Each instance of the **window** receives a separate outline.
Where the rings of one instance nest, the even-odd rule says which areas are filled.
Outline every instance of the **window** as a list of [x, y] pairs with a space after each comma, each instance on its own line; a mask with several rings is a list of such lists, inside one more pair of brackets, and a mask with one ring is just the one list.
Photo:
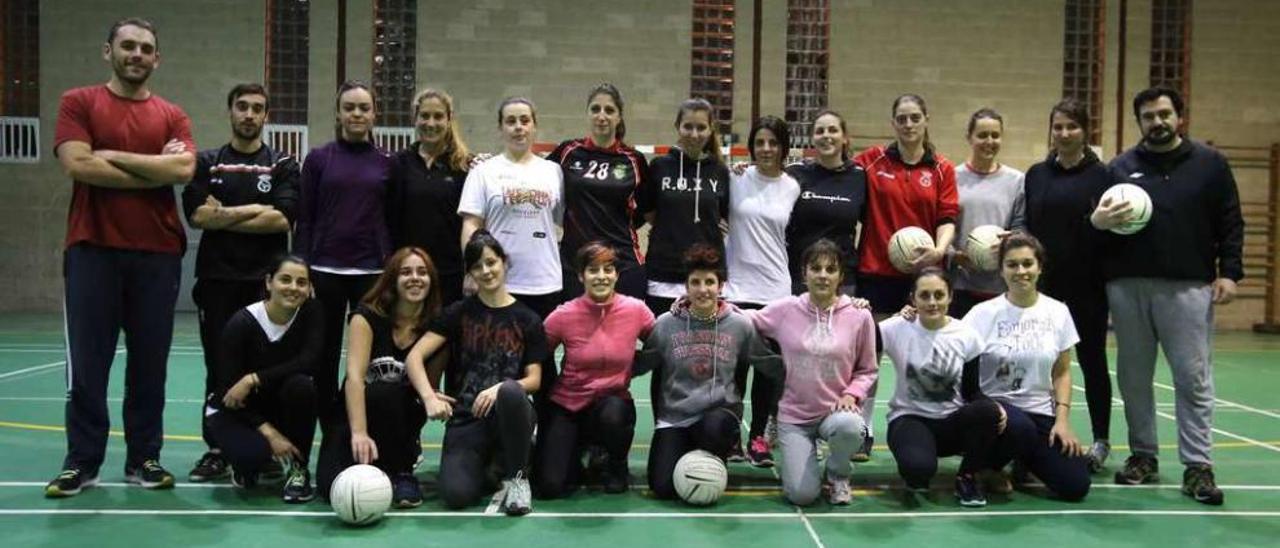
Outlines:
[[1105, 0], [1065, 0], [1064, 57], [1062, 96], [1075, 99], [1087, 107], [1090, 131], [1088, 142], [1092, 145], [1100, 145], [1102, 136], [1103, 76], [1105, 53]]
[[30, 163], [39, 161], [39, 21], [38, 0], [0, 0], [0, 163]]
[[270, 95], [270, 123], [264, 129], [264, 139], [270, 147], [289, 153], [301, 160], [308, 150], [308, 143], [309, 21], [309, 2], [305, 0], [267, 0], [266, 60], [266, 86]]
[[411, 103], [415, 92], [417, 0], [376, 0], [374, 4], [373, 57], [372, 85], [378, 100], [378, 125], [385, 127], [413, 127], [414, 115]]
[[1184, 128], [1188, 127], [1191, 100], [1190, 91], [1191, 0], [1152, 0], [1152, 34], [1150, 68], [1150, 85], [1166, 85], [1178, 91], [1182, 96], [1186, 105], [1183, 115]]
[[722, 136], [730, 136], [733, 116], [734, 56], [734, 37], [735, 13], [734, 0], [693, 0], [690, 96], [702, 98], [708, 101], [716, 111], [718, 130]]
[[807, 147], [811, 145], [812, 123], [818, 112], [828, 106], [828, 75], [830, 24], [830, 9], [829, 0], [788, 0], [785, 109], [785, 118], [788, 123], [793, 147]]

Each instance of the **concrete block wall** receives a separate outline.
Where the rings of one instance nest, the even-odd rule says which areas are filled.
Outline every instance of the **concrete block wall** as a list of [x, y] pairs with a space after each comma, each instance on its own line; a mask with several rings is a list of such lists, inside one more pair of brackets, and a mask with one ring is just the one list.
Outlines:
[[[689, 91], [691, 7], [680, 0], [607, 0], [588, 5], [568, 0], [437, 0], [419, 3], [417, 86], [441, 87], [456, 97], [465, 137], [476, 151], [497, 151], [496, 103], [506, 95], [526, 94], [539, 104], [540, 141], [557, 141], [585, 134], [585, 93], [604, 80], [620, 86], [625, 98], [630, 142], [665, 145], [674, 141], [673, 108]], [[945, 155], [960, 163], [968, 153], [962, 136], [967, 115], [979, 106], [994, 106], [1006, 116], [1004, 162], [1024, 169], [1044, 155], [1047, 108], [1061, 96], [1063, 0], [832, 0], [831, 106], [844, 112], [855, 135], [888, 135], [890, 101], [901, 92], [920, 92], [930, 104], [932, 138]], [[42, 162], [35, 165], [0, 164], [0, 279], [21, 280], [0, 297], [0, 310], [58, 310], [61, 302], [61, 248], [70, 189], [50, 150], [59, 94], [72, 87], [104, 82], [111, 72], [100, 53], [107, 26], [118, 17], [142, 14], [159, 26], [162, 62], [151, 81], [156, 92], [182, 105], [192, 118], [200, 147], [220, 145], [228, 136], [223, 94], [234, 82], [264, 78], [265, 1], [201, 0], [179, 3], [156, 0], [66, 0], [41, 3], [41, 106]], [[1256, 145], [1280, 140], [1280, 116], [1272, 106], [1280, 96], [1280, 4], [1255, 0], [1195, 2], [1192, 71], [1193, 136], [1226, 144]], [[1105, 157], [1114, 155], [1116, 123], [1125, 123], [1123, 146], [1132, 146], [1139, 138], [1126, 98], [1148, 84], [1151, 0], [1129, 0], [1127, 50], [1118, 51], [1119, 2], [1108, 2], [1103, 131]], [[311, 0], [309, 128], [313, 147], [332, 139], [334, 91], [337, 83], [338, 0]], [[785, 95], [786, 0], [763, 0], [760, 113], [782, 115]], [[754, 0], [737, 0], [734, 130], [744, 138], [750, 126]], [[346, 77], [367, 79], [371, 73], [373, 0], [347, 0]], [[1220, 310], [1220, 324], [1242, 327], [1260, 315], [1260, 300]], [[1257, 170], [1236, 170], [1245, 200], [1266, 196], [1265, 178]], [[1124, 105], [1116, 105], [1117, 61], [1125, 55]]]

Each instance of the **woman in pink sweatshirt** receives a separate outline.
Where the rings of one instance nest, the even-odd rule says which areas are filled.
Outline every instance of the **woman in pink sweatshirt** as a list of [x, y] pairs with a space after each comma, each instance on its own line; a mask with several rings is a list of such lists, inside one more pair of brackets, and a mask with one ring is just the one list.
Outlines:
[[[778, 411], [779, 439], [783, 454], [781, 476], [785, 497], [794, 504], [803, 506], [814, 503], [824, 486], [831, 504], [845, 505], [851, 502], [851, 456], [862, 440], [868, 418], [862, 417], [859, 407], [877, 376], [877, 361], [875, 353], [875, 324], [870, 311], [856, 306], [851, 298], [840, 293], [843, 259], [838, 247], [830, 240], [820, 239], [803, 253], [804, 275], [807, 293], [778, 300], [753, 314], [753, 322], [760, 335], [778, 341], [785, 364], [785, 381]], [[820, 438], [829, 442], [830, 452], [825, 465], [825, 481], [818, 463], [815, 442]]]
[[636, 416], [635, 406], [628, 389], [637, 340], [647, 338], [656, 320], [642, 300], [616, 293], [615, 286], [618, 280], [617, 255], [613, 248], [599, 241], [586, 243], [577, 251], [574, 265], [584, 289], [584, 294], [559, 306], [544, 322], [550, 352], [562, 344], [565, 348], [561, 371], [550, 391], [550, 400], [541, 414], [535, 459], [535, 490], [540, 498], [556, 498], [569, 494], [579, 482], [582, 452], [587, 445], [603, 447], [606, 457], [601, 479], [606, 493], [623, 493], [629, 489], [627, 455], [633, 439]]

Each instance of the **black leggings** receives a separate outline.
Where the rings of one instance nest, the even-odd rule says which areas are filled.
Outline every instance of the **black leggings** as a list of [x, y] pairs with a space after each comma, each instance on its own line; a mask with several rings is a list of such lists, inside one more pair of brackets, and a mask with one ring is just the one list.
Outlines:
[[487, 417], [448, 424], [444, 435], [439, 476], [440, 495], [445, 506], [451, 509], [459, 509], [476, 504], [489, 486], [488, 469], [496, 451], [501, 454], [502, 478], [510, 478], [523, 471], [528, 463], [535, 420], [535, 413], [522, 387], [515, 380], [507, 380], [502, 384], [493, 408]]
[[[198, 312], [199, 333], [205, 366], [205, 377], [204, 392], [206, 399], [215, 392], [213, 373], [216, 367], [215, 358], [222, 331], [231, 316], [243, 308], [261, 299], [263, 295], [264, 287], [261, 279], [246, 280], [222, 280], [199, 278], [192, 289], [192, 298]], [[208, 429], [208, 423], [202, 420], [202, 436], [208, 447], [213, 450], [219, 447]], [[203, 417], [204, 406], [200, 406], [201, 417]]]
[[552, 401], [547, 402], [546, 413], [540, 415], [538, 438], [535, 453], [535, 486], [539, 496], [545, 498], [557, 498], [567, 495], [578, 482], [581, 471], [581, 453], [588, 444], [599, 444], [605, 449], [611, 466], [626, 467], [627, 455], [633, 441], [636, 418], [635, 404], [632, 400], [615, 395], [610, 395], [599, 399], [577, 412], [571, 411]]
[[688, 452], [697, 449], [702, 449], [710, 452], [723, 459], [727, 457], [732, 449], [734, 442], [740, 435], [740, 418], [728, 409], [718, 408], [707, 411], [696, 423], [686, 427], [678, 428], [672, 427], [655, 430], [651, 445], [648, 466], [648, 476], [649, 486], [655, 497], [661, 499], [671, 499], [676, 497], [673, 475], [678, 460]]
[[[260, 390], [250, 403], [259, 406], [258, 411], [300, 451], [304, 466], [309, 460], [315, 429], [315, 416], [316, 394], [312, 379], [306, 374], [293, 374], [278, 384]], [[204, 423], [212, 439], [221, 450], [224, 457], [238, 472], [253, 478], [273, 456], [270, 444], [256, 426], [250, 424], [232, 412], [220, 411], [205, 418]]]
[[1105, 349], [1108, 325], [1109, 308], [1104, 284], [1085, 284], [1046, 288], [1045, 293], [1064, 302], [1072, 315], [1080, 340], [1074, 349], [1084, 380], [1086, 401], [1090, 417], [1092, 435], [1095, 440], [1109, 439], [1112, 404], [1112, 389]]
[[1054, 417], [1028, 413], [1012, 405], [1004, 405], [1008, 417], [1005, 432], [997, 437], [990, 453], [990, 468], [1000, 469], [1011, 460], [1018, 459], [1053, 493], [1063, 500], [1075, 502], [1085, 498], [1091, 485], [1086, 457], [1068, 457], [1062, 453], [1060, 444], [1049, 445], [1049, 435], [1054, 423]]
[[[782, 395], [782, 387], [778, 381], [753, 368], [738, 368], [735, 373], [735, 385], [739, 399], [743, 400], [746, 393], [748, 372], [751, 372], [751, 387], [750, 391], [751, 417], [748, 439], [763, 435], [769, 418], [777, 414], [779, 401]], [[739, 308], [749, 310], [762, 309], [763, 305], [752, 303], [735, 303]], [[768, 345], [773, 345], [772, 341], [768, 341]]]
[[338, 401], [338, 378], [342, 369], [341, 354], [344, 338], [344, 328], [348, 320], [348, 310], [355, 310], [364, 294], [375, 282], [379, 275], [343, 275], [327, 273], [312, 269], [310, 273], [316, 297], [321, 303], [324, 320], [324, 347], [313, 374], [317, 391], [318, 403], [317, 410], [322, 428], [328, 428], [334, 421], [336, 415], [341, 414], [342, 402]]
[[[426, 420], [425, 408], [409, 385], [377, 382], [365, 385], [365, 411], [367, 432], [377, 448], [378, 458], [372, 463], [393, 479], [397, 474], [412, 473], [414, 463], [420, 452], [420, 435]], [[330, 486], [338, 474], [355, 463], [351, 445], [351, 430], [344, 404], [325, 430], [317, 466], [316, 483], [320, 493], [327, 498]]]
[[942, 419], [927, 418], [916, 415], [903, 415], [896, 418], [888, 425], [888, 444], [897, 464], [899, 473], [909, 488], [927, 488], [930, 481], [936, 473], [939, 457], [963, 454], [958, 473], [974, 473], [982, 469], [986, 462], [986, 454], [997, 435], [1000, 412], [999, 404], [987, 399], [970, 402]]

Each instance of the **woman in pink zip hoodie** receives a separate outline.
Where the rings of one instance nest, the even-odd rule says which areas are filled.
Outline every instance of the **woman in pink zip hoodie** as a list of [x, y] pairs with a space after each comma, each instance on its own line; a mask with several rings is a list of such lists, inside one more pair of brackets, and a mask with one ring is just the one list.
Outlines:
[[[778, 411], [779, 439], [783, 454], [781, 472], [784, 494], [791, 503], [802, 506], [811, 505], [825, 487], [830, 504], [845, 505], [851, 502], [850, 478], [852, 471], [850, 457], [862, 441], [868, 419], [861, 415], [859, 407], [877, 378], [876, 325], [870, 312], [839, 291], [842, 283], [842, 258], [838, 247], [831, 240], [821, 239], [808, 248], [802, 256], [807, 293], [778, 300], [751, 314], [754, 325], [761, 336], [772, 338], [779, 344], [785, 365], [785, 381]], [[827, 440], [831, 451], [825, 464], [825, 475], [819, 466], [815, 442], [819, 439]]]
[[643, 300], [616, 293], [619, 276], [616, 249], [600, 241], [591, 241], [576, 251], [574, 266], [584, 290], [582, 295], [561, 305], [547, 317], [545, 328], [549, 350], [564, 345], [565, 351], [560, 373], [550, 391], [550, 401], [539, 417], [540, 422], [535, 459], [535, 486], [539, 498], [556, 498], [569, 494], [580, 480], [581, 456], [586, 445], [596, 445], [604, 448], [605, 460], [601, 478], [605, 492], [613, 494], [626, 492], [630, 486], [627, 457], [633, 438], [636, 419], [635, 405], [628, 390], [637, 341], [648, 336], [655, 322], [654, 316]]

